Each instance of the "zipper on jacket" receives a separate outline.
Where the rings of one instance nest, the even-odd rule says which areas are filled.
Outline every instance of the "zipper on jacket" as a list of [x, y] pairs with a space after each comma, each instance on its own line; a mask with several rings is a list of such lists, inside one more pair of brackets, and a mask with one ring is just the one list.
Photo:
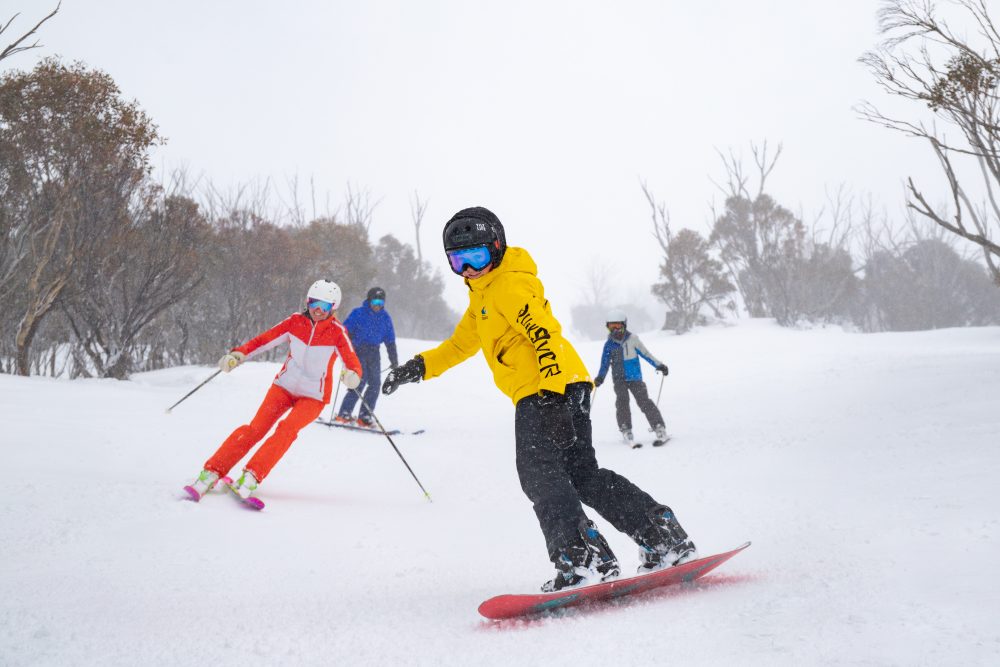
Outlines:
[[[305, 348], [302, 370], [303, 378], [308, 378], [308, 368], [309, 370], [308, 360], [313, 341], [318, 323], [312, 320], [310, 315], [311, 329], [310, 336], [306, 344], [306, 350]], [[319, 395], [323, 395], [321, 391]]]
[[[324, 370], [320, 375], [317, 388], [317, 393], [321, 401], [324, 396], [324, 386], [326, 377], [326, 371]], [[318, 322], [312, 322], [312, 330], [307, 346], [306, 355], [307, 357], [312, 346], [311, 344], [315, 336], [316, 329], [319, 324]], [[334, 357], [334, 364], [335, 362], [335, 356]], [[333, 355], [336, 355], [335, 351]]]

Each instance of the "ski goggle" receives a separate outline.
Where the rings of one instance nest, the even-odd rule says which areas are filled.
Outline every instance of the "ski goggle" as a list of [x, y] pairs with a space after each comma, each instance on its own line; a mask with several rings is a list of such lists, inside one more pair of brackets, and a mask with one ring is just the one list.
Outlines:
[[446, 251], [451, 267], [454, 273], [461, 275], [466, 267], [479, 271], [487, 267], [492, 261], [491, 254], [488, 246], [484, 244], [479, 246]]
[[329, 302], [324, 301], [317, 299], [311, 298], [307, 300], [307, 307], [310, 309], [318, 308], [326, 312], [330, 312], [333, 308], [333, 304]]
[[371, 306], [384, 306], [386, 300], [382, 299], [371, 299], [369, 302]]
[[624, 323], [620, 322], [611, 322], [607, 324], [607, 328], [612, 331], [620, 331], [625, 329]]

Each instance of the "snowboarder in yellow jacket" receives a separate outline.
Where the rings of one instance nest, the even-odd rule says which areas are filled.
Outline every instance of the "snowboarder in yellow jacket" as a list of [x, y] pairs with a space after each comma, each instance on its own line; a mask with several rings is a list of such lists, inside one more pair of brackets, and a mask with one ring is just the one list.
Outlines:
[[444, 247], [453, 272], [464, 277], [469, 290], [469, 306], [451, 336], [435, 348], [421, 353], [388, 374], [381, 391], [391, 395], [401, 384], [434, 378], [482, 350], [498, 388], [510, 397], [515, 406], [516, 465], [522, 488], [532, 502], [557, 575], [541, 587], [549, 591], [593, 583], [619, 575], [619, 563], [606, 542], [584, 512], [581, 503], [589, 505], [617, 529], [631, 536], [640, 546], [640, 572], [674, 565], [696, 558], [695, 547], [671, 511], [622, 476], [598, 466], [591, 438], [590, 405], [591, 379], [578, 353], [562, 334], [537, 275], [537, 267], [526, 250], [507, 246], [501, 221], [488, 209], [477, 207], [460, 210], [446, 224], [443, 234]]

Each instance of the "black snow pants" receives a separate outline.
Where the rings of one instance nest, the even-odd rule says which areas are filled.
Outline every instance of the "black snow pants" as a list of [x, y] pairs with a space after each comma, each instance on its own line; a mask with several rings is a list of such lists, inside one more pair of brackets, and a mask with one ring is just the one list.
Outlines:
[[637, 404], [653, 429], [664, 425], [663, 417], [655, 403], [650, 399], [645, 382], [639, 381], [622, 381], [613, 383], [615, 394], [616, 419], [620, 430], [632, 430], [632, 422], [629, 401], [629, 391], [634, 396]]
[[581, 520], [587, 518], [580, 503], [590, 506], [617, 529], [635, 539], [649, 526], [648, 510], [659, 503], [623, 476], [598, 466], [592, 442], [592, 430], [590, 416], [590, 383], [574, 383], [566, 386], [567, 407], [572, 411], [577, 440], [571, 446], [560, 449], [553, 443], [549, 424], [542, 422], [537, 396], [528, 396], [518, 401], [515, 411], [516, 463], [522, 489], [532, 503], [545, 539], [550, 559], [555, 562], [568, 545], [584, 545], [579, 531]]
[[349, 417], [351, 416], [358, 400], [359, 394], [363, 394], [364, 403], [359, 412], [359, 418], [370, 418], [369, 408], [374, 411], [378, 399], [381, 384], [380, 369], [381, 359], [379, 346], [365, 345], [356, 345], [355, 350], [362, 368], [362, 380], [356, 391], [347, 389], [338, 414]]

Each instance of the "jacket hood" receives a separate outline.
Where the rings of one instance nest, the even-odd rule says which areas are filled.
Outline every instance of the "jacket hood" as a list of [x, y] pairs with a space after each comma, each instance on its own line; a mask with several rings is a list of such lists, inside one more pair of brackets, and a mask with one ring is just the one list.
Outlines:
[[516, 404], [521, 400], [542, 390], [563, 394], [569, 384], [592, 381], [590, 375], [575, 349], [563, 336], [562, 327], [553, 314], [542, 284], [537, 275], [537, 266], [527, 251], [521, 248], [509, 247], [501, 263], [480, 278], [467, 279], [469, 304], [450, 337], [436, 347], [420, 353], [424, 360], [424, 380], [436, 377], [480, 351], [492, 373], [494, 384]]

